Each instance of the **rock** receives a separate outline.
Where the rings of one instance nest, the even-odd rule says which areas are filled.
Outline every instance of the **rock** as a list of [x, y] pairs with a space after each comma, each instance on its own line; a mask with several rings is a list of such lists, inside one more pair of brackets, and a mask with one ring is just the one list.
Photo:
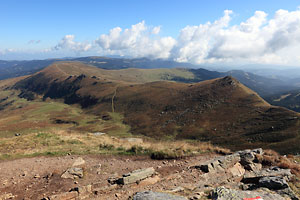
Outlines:
[[7, 193], [5, 194], [1, 194], [0, 196], [0, 200], [6, 200], [15, 198], [15, 196], [11, 193]]
[[287, 196], [292, 200], [299, 200], [299, 198], [298, 198], [290, 187], [280, 190], [277, 190], [276, 192], [281, 195], [286, 196]]
[[258, 184], [259, 179], [263, 177], [283, 177], [289, 180], [292, 176], [290, 169], [284, 169], [277, 167], [271, 167], [271, 168], [260, 170], [262, 171], [254, 172], [246, 172], [243, 179], [243, 182], [248, 183], [253, 183]]
[[105, 191], [106, 192], [113, 190], [119, 187], [118, 186], [117, 184], [101, 187], [101, 185], [100, 187], [101, 183], [95, 183], [92, 185], [92, 189], [93, 193], [97, 195], [97, 194]]
[[224, 169], [226, 169], [233, 166], [237, 163], [240, 162], [240, 156], [237, 154], [233, 154], [225, 156], [224, 156], [220, 158], [219, 157], [220, 166]]
[[227, 170], [232, 174], [233, 177], [242, 177], [244, 175], [245, 171], [245, 170], [241, 164], [239, 163], [237, 163], [232, 167]]
[[71, 179], [82, 178], [83, 176], [83, 170], [82, 168], [78, 168], [72, 167], [74, 168], [70, 168], [63, 173], [61, 177], [62, 178], [67, 178], [65, 179], [69, 178]]
[[212, 193], [212, 199], [215, 200], [239, 200], [249, 198], [254, 198], [259, 197], [264, 200], [285, 200], [285, 198], [284, 198], [278, 194], [274, 194], [269, 192], [263, 191], [242, 191], [238, 190], [228, 189], [224, 187], [217, 187]]
[[250, 171], [259, 172], [262, 168], [262, 164], [258, 163], [252, 163], [250, 164], [249, 164], [245, 166], [244, 165], [245, 169], [246, 169]]
[[259, 186], [261, 187], [265, 187], [272, 190], [277, 190], [287, 188], [289, 187], [287, 183], [284, 178], [280, 177], [261, 177], [263, 178], [259, 179]]
[[133, 200], [187, 200], [187, 198], [179, 196], [177, 196], [165, 193], [157, 192], [147, 191], [143, 191], [145, 192], [139, 192], [137, 193], [133, 196]]
[[88, 199], [89, 197], [92, 193], [92, 185], [85, 185], [87, 186], [82, 186], [71, 189], [71, 191], [75, 191], [77, 192], [80, 199]]
[[37, 174], [33, 177], [36, 179], [40, 178], [40, 175]]
[[141, 180], [145, 179], [151, 176], [155, 173], [155, 171], [153, 167], [151, 167], [149, 168], [136, 170], [131, 172], [132, 173], [124, 174], [122, 178], [118, 179], [117, 182], [119, 184], [124, 184], [122, 185], [134, 183]]
[[263, 149], [261, 148], [256, 148], [258, 149], [253, 149], [252, 152], [254, 152], [256, 154], [262, 155], [263, 153]]
[[233, 166], [240, 161], [240, 157], [239, 154], [230, 154], [232, 155], [223, 156], [216, 158], [212, 160], [206, 162], [202, 164], [195, 166], [195, 168], [199, 168], [201, 170], [206, 173], [216, 171], [221, 171], [228, 168]]
[[118, 177], [110, 177], [107, 179], [108, 183], [110, 183], [112, 185], [117, 184], [117, 183], [119, 179]]
[[179, 186], [180, 187], [177, 187], [170, 191], [173, 192], [175, 193], [184, 191], [184, 188]]
[[96, 132], [92, 134], [96, 135], [94, 136], [98, 136], [105, 135], [107, 133], [100, 132]]
[[72, 166], [72, 167], [81, 166], [79, 165], [84, 165], [85, 164], [85, 160], [81, 157], [80, 157], [76, 159]]
[[255, 162], [257, 162], [256, 155], [261, 155], [263, 152], [264, 151], [260, 148], [257, 149], [249, 150], [250, 149], [242, 151], [238, 151], [237, 154], [239, 154], [241, 159], [240, 163], [248, 170], [252, 170], [253, 167], [254, 171], [256, 168], [254, 167], [260, 167], [255, 165]]
[[156, 183], [160, 180], [160, 177], [159, 176], [155, 176], [153, 177], [149, 177], [145, 179], [140, 181], [138, 185], [139, 187], [148, 185], [152, 185]]
[[253, 163], [253, 162], [255, 158], [255, 153], [250, 150], [244, 150], [246, 151], [239, 152], [241, 159], [241, 161], [240, 161], [243, 166]]
[[78, 193], [75, 191], [70, 191], [72, 192], [67, 192], [59, 194], [53, 195], [49, 197], [48, 198], [48, 199], [43, 198], [45, 199], [43, 200], [77, 200], [78, 196]]

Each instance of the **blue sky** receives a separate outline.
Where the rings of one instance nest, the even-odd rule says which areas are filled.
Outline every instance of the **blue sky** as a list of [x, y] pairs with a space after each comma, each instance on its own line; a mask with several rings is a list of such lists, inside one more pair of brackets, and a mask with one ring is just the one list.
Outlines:
[[[224, 10], [232, 10], [227, 27], [238, 25], [254, 15], [255, 11], [263, 11], [267, 14], [266, 19], [270, 21], [278, 10], [283, 9], [290, 12], [299, 10], [300, 2], [295, 0], [253, 0], [249, 1], [237, 0], [97, 0], [0, 0], [0, 51], [3, 50], [0, 59], [23, 59], [54, 57], [73, 56], [80, 55], [121, 54], [135, 57], [143, 54], [132, 54], [131, 49], [125, 52], [117, 48], [111, 49], [110, 46], [103, 51], [103, 41], [96, 43], [101, 47], [94, 48], [96, 40], [103, 34], [109, 35], [110, 30], [119, 27], [123, 30], [139, 23], [143, 22], [148, 31], [155, 27], [160, 27], [159, 33], [149, 37], [162, 43], [159, 39], [170, 37], [174, 38], [175, 42], [169, 40], [172, 44], [170, 53], [163, 58], [175, 59], [171, 51], [176, 51], [173, 47], [177, 45], [182, 29], [188, 26], [197, 26], [218, 20], [224, 16]], [[77, 48], [70, 48], [70, 43], [61, 48], [57, 51], [52, 51], [66, 35], [70, 35], [75, 36], [70, 41], [78, 42]], [[81, 44], [87, 44], [89, 43], [94, 47], [82, 53], [77, 50]], [[191, 58], [191, 62], [198, 62], [196, 61]], [[182, 61], [189, 61], [187, 58]], [[213, 38], [214, 41], [219, 39]]]

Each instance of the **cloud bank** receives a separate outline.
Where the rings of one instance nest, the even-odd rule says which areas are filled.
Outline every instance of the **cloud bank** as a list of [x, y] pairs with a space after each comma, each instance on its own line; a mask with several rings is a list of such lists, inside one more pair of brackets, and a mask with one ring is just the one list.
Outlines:
[[165, 58], [169, 58], [172, 49], [176, 43], [176, 40], [171, 37], [161, 37], [157, 36], [160, 31], [160, 27], [156, 27], [152, 28], [146, 26], [144, 21], [143, 21], [135, 25], [132, 25], [131, 28], [123, 30], [119, 27], [114, 28], [110, 30], [109, 34], [102, 34], [95, 42], [103, 51], [109, 54], [116, 54], [137, 57]]
[[278, 10], [272, 19], [268, 19], [268, 14], [262, 11], [257, 11], [247, 20], [236, 25], [230, 25], [232, 12], [225, 9], [223, 17], [213, 22], [209, 22], [195, 26], [187, 26], [180, 30], [179, 36], [175, 39], [171, 37], [159, 37], [160, 27], [150, 28], [146, 26], [144, 21], [135, 25], [128, 29], [123, 30], [119, 27], [110, 30], [109, 34], [103, 34], [96, 40], [96, 44], [102, 49], [104, 54], [116, 54], [134, 57], [141, 57], [166, 58], [181, 62], [189, 62], [198, 64], [220, 62], [249, 62], [272, 63], [279, 63], [283, 64], [300, 63], [300, 57], [297, 55], [300, 50], [300, 10], [292, 11], [282, 10]]
[[[210, 63], [254, 63], [285, 64], [300, 65], [300, 39], [300, 9], [294, 11], [278, 10], [272, 18], [268, 17], [268, 14], [262, 11], [257, 11], [248, 19], [238, 24], [231, 25], [233, 11], [225, 10], [222, 17], [214, 21], [192, 26], [188, 25], [180, 30], [177, 38], [161, 36], [161, 26], [152, 26], [146, 25], [145, 20], [125, 29], [118, 27], [113, 28], [107, 33], [101, 35], [93, 41], [87, 42], [77, 42], [74, 35], [66, 35], [54, 46], [43, 52], [73, 52], [77, 54], [85, 52], [85, 53], [105, 55], [118, 55], [132, 57], [143, 57], [167, 59], [171, 59], [180, 62], [189, 62], [197, 64]], [[37, 43], [38, 40], [32, 40], [28, 44]], [[8, 51], [0, 50], [0, 55]]]

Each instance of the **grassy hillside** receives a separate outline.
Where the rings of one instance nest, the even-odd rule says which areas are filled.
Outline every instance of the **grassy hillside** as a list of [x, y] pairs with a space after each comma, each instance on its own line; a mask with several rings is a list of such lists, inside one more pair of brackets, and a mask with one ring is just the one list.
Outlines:
[[[36, 99], [40, 98], [44, 100], [55, 99], [70, 105], [80, 105], [86, 115], [97, 116], [108, 123], [116, 124], [114, 120], [118, 121], [120, 127], [123, 123], [125, 131], [138, 135], [145, 135], [149, 137], [164, 139], [190, 139], [202, 141], [207, 141], [233, 149], [237, 149], [257, 147], [272, 148], [283, 153], [295, 153], [300, 152], [299, 137], [299, 115], [293, 112], [283, 108], [271, 106], [251, 90], [232, 77], [227, 77], [191, 84], [157, 80], [170, 80], [179, 74], [188, 78], [193, 78], [192, 74], [184, 70], [171, 71], [161, 69], [153, 70], [128, 69], [115, 71], [103, 70], [80, 63], [70, 62], [66, 63], [56, 63], [42, 71], [17, 82], [13, 88], [21, 92], [20, 96], [29, 99]], [[165, 78], [166, 72], [172, 78]]]

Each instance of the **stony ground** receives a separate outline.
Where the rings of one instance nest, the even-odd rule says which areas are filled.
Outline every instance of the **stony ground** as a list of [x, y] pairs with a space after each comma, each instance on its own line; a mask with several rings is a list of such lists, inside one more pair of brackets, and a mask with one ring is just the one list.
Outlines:
[[[86, 161], [83, 166], [84, 172], [84, 177], [75, 180], [69, 179], [62, 179], [61, 176], [75, 161], [79, 156], [70, 155], [62, 157], [44, 157], [26, 158], [9, 161], [0, 161], [0, 200], [2, 195], [4, 199], [14, 195], [11, 199], [21, 200], [22, 199], [41, 199], [56, 194], [60, 194], [65, 192], [69, 192], [72, 188], [93, 184], [103, 189], [88, 199], [105, 199], [109, 200], [120, 199], [127, 199], [135, 193], [141, 191], [149, 190], [156, 191], [174, 191], [180, 194], [180, 188], [185, 187], [185, 192], [181, 195], [189, 196], [194, 194], [187, 194], [188, 188], [192, 188], [199, 180], [200, 175], [204, 172], [190, 167], [215, 157], [218, 155], [212, 154], [204, 154], [200, 156], [187, 158], [176, 160], [152, 160], [148, 157], [144, 156], [120, 156], [98, 155], [80, 156]], [[111, 187], [107, 180], [111, 177], [119, 177], [134, 170], [149, 167], [153, 167], [158, 174], [151, 178], [141, 182], [123, 186]], [[5, 198], [4, 194], [7, 194]]]

